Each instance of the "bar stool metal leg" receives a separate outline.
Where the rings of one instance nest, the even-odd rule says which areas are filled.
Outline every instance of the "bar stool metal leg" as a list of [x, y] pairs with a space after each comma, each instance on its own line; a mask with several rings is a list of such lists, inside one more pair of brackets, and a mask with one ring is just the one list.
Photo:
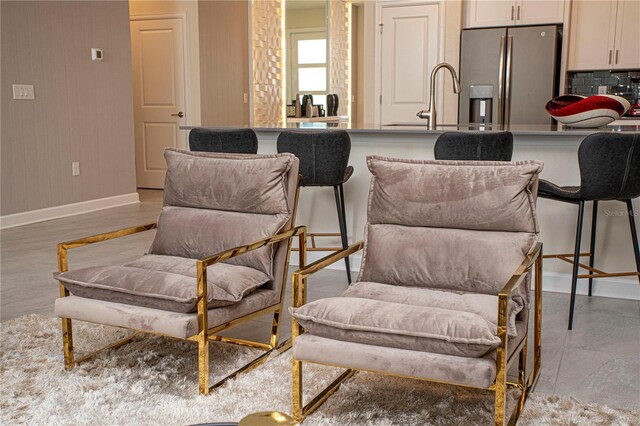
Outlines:
[[579, 209], [577, 225], [575, 245], [572, 279], [571, 294], [570, 309], [568, 329], [572, 330], [574, 312], [577, 287], [577, 279], [580, 254], [581, 238], [583, 223], [585, 201], [579, 201]]
[[[343, 230], [341, 231], [343, 248], [347, 248], [349, 244], [348, 239], [347, 223], [346, 219], [345, 202], [344, 191], [343, 184], [339, 184], [339, 190], [341, 203], [341, 207], [343, 220]], [[351, 284], [352, 282], [349, 255], [345, 259], [345, 264], [347, 271], [348, 283]]]
[[[634, 249], [635, 259], [637, 270], [640, 274], [640, 249], [639, 245], [637, 228], [636, 227], [633, 207], [632, 200], [628, 199], [626, 202], [628, 210], [628, 214], [633, 243]], [[640, 281], [640, 276], [638, 276], [638, 280]]]
[[[595, 257], [595, 250], [596, 232], [597, 224], [598, 204], [598, 200], [593, 200], [593, 208], [591, 228], [590, 254], [589, 265], [592, 269], [594, 267]], [[589, 285], [588, 294], [590, 298], [592, 296], [593, 278], [589, 278]]]
[[[334, 192], [335, 196], [339, 222], [341, 239], [343, 249], [348, 247], [345, 209], [344, 204], [344, 196], [343, 185], [341, 184], [334, 187]], [[349, 258], [348, 256], [344, 258], [345, 262], [347, 277], [349, 286], [352, 282]]]

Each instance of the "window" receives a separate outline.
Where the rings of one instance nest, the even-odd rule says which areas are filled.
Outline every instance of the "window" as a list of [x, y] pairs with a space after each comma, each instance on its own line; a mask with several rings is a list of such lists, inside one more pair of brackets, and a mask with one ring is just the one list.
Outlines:
[[326, 31], [309, 30], [293, 31], [289, 33], [289, 64], [287, 104], [290, 104], [297, 94], [312, 94], [314, 105], [323, 104], [326, 111], [326, 99], [328, 83], [327, 56], [327, 44]]

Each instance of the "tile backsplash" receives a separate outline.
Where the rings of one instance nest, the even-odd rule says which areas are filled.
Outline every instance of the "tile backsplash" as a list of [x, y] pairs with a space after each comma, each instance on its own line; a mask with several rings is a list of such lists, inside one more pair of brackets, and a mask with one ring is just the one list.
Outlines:
[[567, 90], [568, 93], [577, 94], [587, 96], [599, 94], [599, 86], [606, 86], [606, 93], [621, 96], [629, 100], [632, 104], [640, 98], [640, 70], [635, 70], [631, 71], [604, 71], [582, 72], [569, 72], [569, 84]]
[[615, 71], [596, 71], [592, 72], [575, 72], [569, 74], [569, 80], [571, 93], [585, 95], [598, 94], [598, 86], [607, 86], [607, 94], [633, 94], [633, 83], [637, 85], [640, 80], [640, 71], [627, 71], [623, 72]]

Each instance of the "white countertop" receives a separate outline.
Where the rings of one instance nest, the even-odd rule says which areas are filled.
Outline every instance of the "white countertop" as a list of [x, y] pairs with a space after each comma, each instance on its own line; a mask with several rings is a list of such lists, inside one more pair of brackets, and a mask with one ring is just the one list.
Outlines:
[[194, 128], [214, 129], [227, 128], [251, 128], [256, 131], [269, 132], [279, 132], [287, 130], [303, 130], [342, 129], [351, 133], [402, 134], [438, 134], [450, 131], [509, 131], [516, 135], [550, 135], [559, 136], [563, 135], [584, 136], [600, 132], [640, 133], [640, 120], [618, 120], [610, 125], [597, 128], [591, 128], [585, 129], [568, 127], [560, 124], [556, 125], [532, 125], [528, 124], [500, 126], [496, 125], [470, 125], [442, 124], [431, 130], [425, 124], [413, 123], [402, 123], [385, 125], [370, 123], [351, 123], [347, 122], [333, 123], [320, 123], [316, 122], [294, 123], [271, 122], [221, 126], [217, 125], [183, 126], [179, 128], [187, 130]]

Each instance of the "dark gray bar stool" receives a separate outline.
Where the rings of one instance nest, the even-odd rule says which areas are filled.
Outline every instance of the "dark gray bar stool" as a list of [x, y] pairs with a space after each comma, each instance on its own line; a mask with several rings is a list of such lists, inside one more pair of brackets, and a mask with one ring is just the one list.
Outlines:
[[457, 160], [480, 161], [511, 161], [513, 149], [513, 137], [511, 132], [445, 132], [438, 137], [434, 149], [435, 160]]
[[[348, 166], [351, 144], [350, 137], [346, 131], [340, 130], [336, 131], [287, 131], [280, 134], [277, 141], [277, 149], [279, 153], [287, 152], [296, 155], [300, 161], [301, 187], [312, 186], [333, 186], [340, 229], [340, 233], [309, 233], [313, 246], [307, 250], [324, 251], [333, 249], [315, 247], [315, 236], [341, 236], [342, 248], [347, 248], [348, 244], [343, 184], [350, 178], [353, 172], [353, 167]], [[345, 257], [345, 262], [349, 285], [352, 281], [350, 268], [349, 257]]]
[[[538, 194], [541, 197], [579, 205], [574, 254], [547, 254], [543, 257], [558, 258], [573, 265], [569, 322], [568, 329], [572, 330], [577, 283], [578, 278], [589, 278], [589, 296], [592, 295], [593, 278], [635, 276], [640, 280], [640, 251], [632, 201], [640, 195], [640, 134], [596, 133], [585, 138], [579, 148], [578, 157], [581, 180], [580, 186], [559, 186], [545, 180], [540, 180]], [[607, 273], [594, 267], [598, 201], [617, 200], [625, 203], [630, 226], [637, 272]], [[581, 239], [585, 202], [593, 200], [590, 253], [580, 253]], [[589, 257], [589, 266], [579, 263], [579, 257]], [[578, 267], [588, 270], [588, 274], [578, 275]]]
[[251, 129], [240, 128], [242, 129], [218, 129], [214, 130], [200, 129], [192, 129], [189, 134], [189, 146], [191, 151], [198, 151], [227, 153], [256, 154], [258, 150], [258, 140], [255, 132]]

